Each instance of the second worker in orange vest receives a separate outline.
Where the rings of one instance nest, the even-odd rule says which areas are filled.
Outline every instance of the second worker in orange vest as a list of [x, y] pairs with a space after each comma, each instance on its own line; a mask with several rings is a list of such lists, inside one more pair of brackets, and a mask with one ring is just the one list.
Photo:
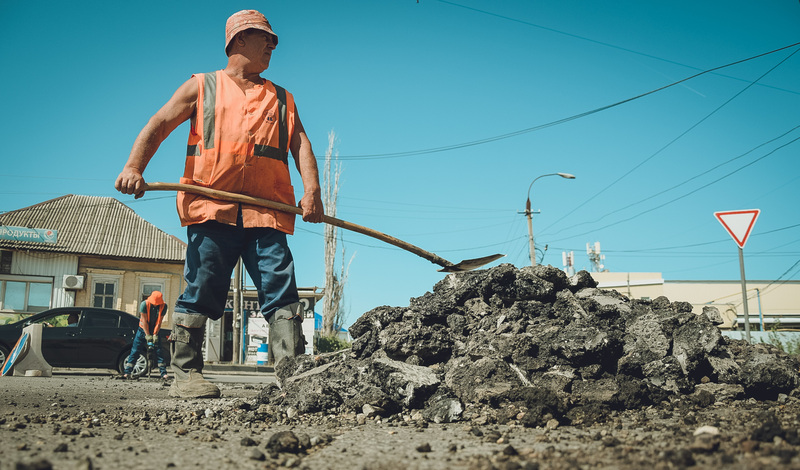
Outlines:
[[[165, 359], [161, 349], [159, 333], [167, 308], [160, 291], [153, 291], [147, 299], [139, 305], [139, 327], [133, 340], [131, 352], [124, 364], [123, 378], [135, 378], [137, 374], [134, 374], [134, 366], [142, 355], [148, 355], [151, 350], [155, 351], [160, 375], [163, 380], [168, 379], [165, 363]], [[137, 371], [140, 376], [149, 372], [149, 362], [145, 360], [145, 369]]]
[[[243, 10], [232, 15], [226, 22], [225, 45], [228, 63], [224, 70], [193, 75], [149, 121], [135, 141], [130, 156], [114, 185], [120, 192], [142, 197], [144, 189], [143, 171], [163, 140], [182, 122], [191, 121], [184, 174], [181, 182], [263, 198], [295, 205], [294, 192], [290, 179], [288, 155], [292, 155], [302, 180], [304, 192], [299, 203], [305, 221], [318, 223], [322, 220], [323, 211], [316, 158], [298, 115], [293, 95], [260, 76], [268, 67], [279, 39], [264, 15], [254, 10]], [[202, 342], [207, 318], [216, 319], [222, 317], [233, 269], [240, 256], [257, 289], [262, 313], [269, 323], [270, 354], [276, 361], [303, 353], [305, 342], [301, 327], [303, 312], [296, 288], [293, 259], [285, 237], [294, 231], [294, 215], [247, 204], [229, 203], [179, 191], [177, 206], [182, 225], [187, 227], [186, 288], [177, 301], [173, 312], [172, 367], [175, 378], [169, 395], [186, 398], [215, 397], [220, 393], [217, 387], [203, 378]]]

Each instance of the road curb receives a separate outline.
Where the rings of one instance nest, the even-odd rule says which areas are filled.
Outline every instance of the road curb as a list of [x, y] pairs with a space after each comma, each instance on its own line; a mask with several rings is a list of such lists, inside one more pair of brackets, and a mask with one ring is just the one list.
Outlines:
[[205, 363], [203, 371], [208, 373], [227, 374], [255, 374], [253, 375], [274, 373], [274, 367], [262, 365], [240, 364], [210, 363]]

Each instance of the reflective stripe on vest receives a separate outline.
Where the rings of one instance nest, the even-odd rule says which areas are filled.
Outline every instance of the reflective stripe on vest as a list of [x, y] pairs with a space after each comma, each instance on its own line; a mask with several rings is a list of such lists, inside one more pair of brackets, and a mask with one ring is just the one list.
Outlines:
[[205, 93], [203, 106], [204, 110], [203, 123], [204, 148], [209, 149], [214, 149], [215, 127], [216, 86], [216, 73], [206, 73], [204, 76], [205, 83], [204, 85]]
[[[286, 120], [287, 109], [286, 104], [286, 93], [285, 89], [273, 83], [276, 93], [276, 97], [279, 103], [279, 120], [278, 124], [279, 148], [261, 144], [254, 144], [254, 156], [271, 158], [288, 164], [288, 126]], [[205, 73], [204, 78], [203, 125], [203, 144], [205, 149], [213, 149], [215, 136], [216, 73]], [[187, 145], [187, 156], [200, 156], [201, 152], [197, 145]]]

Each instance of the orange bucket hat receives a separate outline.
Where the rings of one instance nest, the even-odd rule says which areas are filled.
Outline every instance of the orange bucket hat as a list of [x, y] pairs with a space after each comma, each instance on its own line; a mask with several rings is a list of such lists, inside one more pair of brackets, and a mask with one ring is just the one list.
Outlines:
[[278, 37], [274, 32], [266, 17], [256, 10], [242, 10], [229, 17], [226, 23], [225, 42], [225, 50], [227, 55], [228, 47], [231, 41], [236, 34], [247, 29], [258, 29], [266, 32], [272, 35], [275, 46], [278, 44]]
[[156, 305], [161, 305], [165, 303], [163, 299], [163, 294], [159, 291], [153, 291], [149, 297], [148, 300], [151, 304]]

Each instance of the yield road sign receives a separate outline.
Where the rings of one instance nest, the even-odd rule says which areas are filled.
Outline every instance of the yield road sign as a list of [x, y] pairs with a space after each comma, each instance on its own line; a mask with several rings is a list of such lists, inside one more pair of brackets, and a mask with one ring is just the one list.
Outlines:
[[714, 213], [714, 215], [728, 232], [740, 248], [744, 248], [745, 244], [760, 213], [760, 209], [754, 209], [750, 210], [724, 211]]

